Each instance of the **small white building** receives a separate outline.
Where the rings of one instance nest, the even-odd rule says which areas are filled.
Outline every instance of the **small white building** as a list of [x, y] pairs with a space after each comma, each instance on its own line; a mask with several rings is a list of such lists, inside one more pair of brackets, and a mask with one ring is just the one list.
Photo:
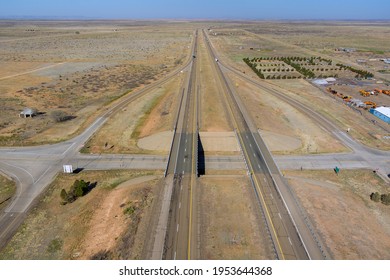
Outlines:
[[21, 113], [20, 111], [19, 117], [25, 117], [23, 118], [31, 117], [35, 116], [37, 114], [37, 110], [35, 109], [29, 108], [25, 108]]

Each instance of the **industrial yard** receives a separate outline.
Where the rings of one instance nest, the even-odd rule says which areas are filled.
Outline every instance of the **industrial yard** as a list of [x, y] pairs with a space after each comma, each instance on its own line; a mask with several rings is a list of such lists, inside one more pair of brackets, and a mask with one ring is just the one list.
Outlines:
[[[390, 194], [390, 126], [388, 112], [390, 105], [390, 79], [386, 59], [390, 57], [387, 22], [249, 22], [67, 21], [0, 21], [0, 103], [4, 112], [0, 117], [0, 172], [8, 177], [0, 177], [0, 259], [322, 259], [389, 259], [390, 209], [387, 204], [371, 200], [370, 193]], [[89, 182], [87, 190], [76, 196], [76, 180]], [[64, 165], [74, 168], [67, 174]]]

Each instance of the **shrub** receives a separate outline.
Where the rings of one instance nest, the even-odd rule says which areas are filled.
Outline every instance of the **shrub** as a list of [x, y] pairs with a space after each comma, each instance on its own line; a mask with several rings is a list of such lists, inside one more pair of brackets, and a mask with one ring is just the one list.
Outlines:
[[381, 197], [381, 202], [386, 205], [390, 205], [390, 194], [382, 194]]
[[74, 118], [65, 112], [60, 110], [55, 110], [57, 111], [52, 111], [51, 114], [52, 119], [57, 122], [63, 122]]
[[373, 193], [371, 193], [370, 198], [372, 200], [375, 202], [379, 202], [381, 198], [381, 195], [377, 192]]

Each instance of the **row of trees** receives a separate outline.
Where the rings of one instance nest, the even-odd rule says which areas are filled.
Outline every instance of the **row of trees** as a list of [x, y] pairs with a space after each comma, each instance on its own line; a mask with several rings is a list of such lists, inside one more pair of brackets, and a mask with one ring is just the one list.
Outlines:
[[294, 68], [297, 72], [301, 73], [304, 77], [311, 78], [315, 78], [316, 76], [312, 71], [304, 67], [299, 64], [294, 62], [288, 58], [282, 58], [282, 61]]
[[335, 65], [339, 66], [341, 68], [348, 70], [357, 74], [355, 77], [358, 78], [364, 78], [366, 79], [374, 77], [374, 75], [370, 72], [363, 70], [357, 69], [350, 66], [347, 66], [339, 63]]
[[371, 193], [370, 198], [372, 200], [376, 202], [382, 201], [381, 202], [386, 205], [390, 205], [390, 193], [388, 194], [380, 194], [377, 192], [373, 193]]
[[[269, 64], [267, 65], [269, 68], [261, 70], [262, 69], [258, 69], [258, 65], [257, 63], [263, 60], [277, 60], [281, 61], [295, 69], [295, 71], [299, 72], [303, 77], [311, 79], [317, 77], [317, 75], [313, 72], [315, 69], [312, 70], [304, 67], [303, 65], [319, 65], [315, 64], [315, 60], [320, 60], [326, 62], [330, 65], [332, 64], [332, 60], [328, 59], [324, 59], [320, 57], [312, 57], [308, 58], [300, 57], [277, 57], [265, 58], [262, 57], [258, 58], [254, 58], [250, 59], [245, 57], [243, 60], [260, 78], [265, 79], [289, 79], [302, 78], [284, 75], [265, 75], [265, 72], [293, 72], [293, 69], [285, 68], [270, 68], [273, 66], [278, 66], [281, 64]], [[323, 67], [322, 68], [318, 67], [316, 70], [321, 72], [328, 71], [337, 70], [341, 70], [344, 68], [340, 67], [339, 69], [327, 69]], [[336, 75], [326, 75], [320, 74], [318, 77], [322, 78], [330, 76], [338, 76]], [[305, 61], [305, 64], [300, 63], [298, 62]], [[264, 66], [261, 63], [260, 66]]]
[[300, 62], [304, 61], [313, 62], [317, 59], [318, 60], [327, 61], [329, 61], [320, 57], [308, 57], [310, 58], [305, 57], [301, 57], [295, 56], [286, 57], [280, 56], [282, 57], [267, 57], [253, 58], [252, 57], [251, 62], [260, 62], [263, 60], [276, 60], [281, 61], [284, 59], [288, 59], [292, 61], [300, 61]]
[[252, 60], [251, 60], [248, 58], [244, 58], [243, 61], [257, 74], [260, 78], [265, 79], [265, 77], [257, 67], [257, 65], [252, 58]]
[[300, 79], [301, 77], [294, 76], [280, 75], [271, 75], [264, 77], [267, 79]]

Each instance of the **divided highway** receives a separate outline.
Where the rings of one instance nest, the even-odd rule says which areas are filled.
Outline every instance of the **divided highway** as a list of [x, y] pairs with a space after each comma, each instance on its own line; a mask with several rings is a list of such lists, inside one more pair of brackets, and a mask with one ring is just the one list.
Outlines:
[[[327, 255], [320, 242], [308, 227], [302, 215], [295, 199], [292, 195], [287, 184], [283, 179], [269, 151], [258, 132], [251, 119], [222, 69], [218, 58], [204, 30], [203, 32], [210, 54], [215, 58], [218, 74], [225, 87], [227, 107], [232, 117], [234, 128], [237, 134], [246, 164], [249, 176], [253, 186], [270, 234], [274, 245], [275, 253], [278, 259], [325, 259]], [[289, 191], [283, 193], [281, 189]]]

